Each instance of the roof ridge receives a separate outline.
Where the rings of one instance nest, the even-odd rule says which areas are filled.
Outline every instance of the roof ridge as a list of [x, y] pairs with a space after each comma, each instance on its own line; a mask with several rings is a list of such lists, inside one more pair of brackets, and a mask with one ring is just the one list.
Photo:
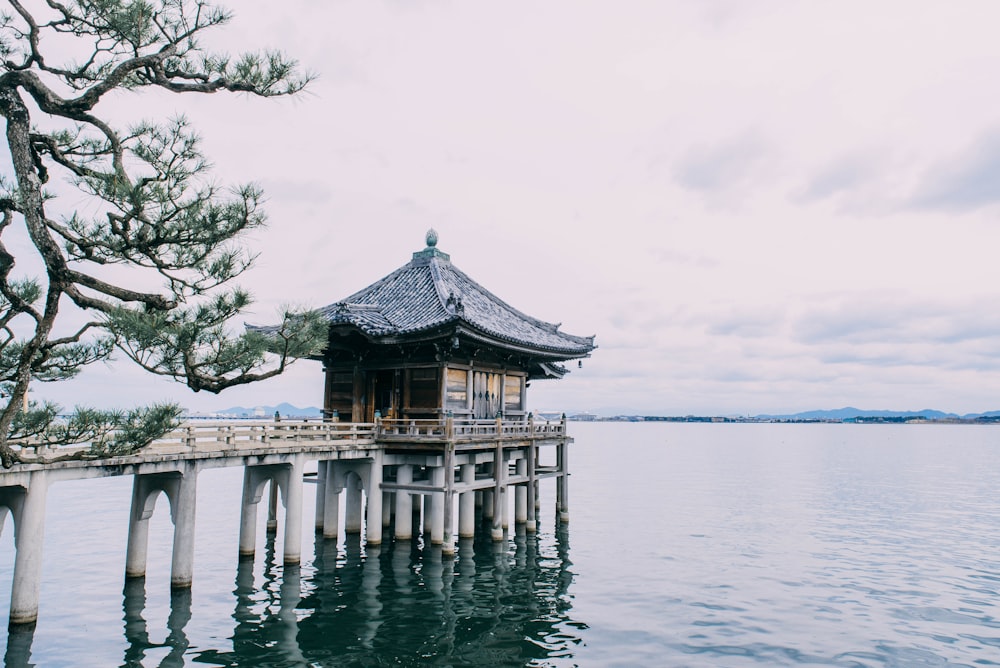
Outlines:
[[542, 329], [564, 336], [573, 336], [557, 330], [562, 323], [552, 323], [538, 319], [521, 311], [494, 294], [457, 267], [453, 263], [448, 262], [452, 269], [464, 279], [477, 288], [486, 298], [503, 307], [509, 310], [514, 314], [535, 325]]
[[454, 303], [455, 295], [451, 292], [447, 297], [444, 293], [444, 287], [438, 263], [439, 259], [451, 265], [449, 260], [438, 257], [431, 257], [427, 262], [430, 271], [431, 277], [439, 303], [444, 311], [452, 316], [458, 316], [457, 309], [453, 312], [449, 307], [449, 303]]

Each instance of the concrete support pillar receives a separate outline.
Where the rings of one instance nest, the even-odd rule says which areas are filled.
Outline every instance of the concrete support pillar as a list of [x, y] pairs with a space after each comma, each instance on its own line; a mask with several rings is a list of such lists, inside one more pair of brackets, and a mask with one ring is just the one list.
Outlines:
[[[444, 493], [440, 491], [434, 491], [427, 498], [429, 508], [430, 528], [429, 536], [431, 545], [442, 545], [444, 536]], [[441, 466], [430, 469], [430, 482], [433, 487], [440, 488], [445, 485], [445, 469]]]
[[421, 534], [421, 521], [423, 501], [423, 495], [421, 494], [411, 493], [411, 534]]
[[325, 462], [327, 471], [324, 499], [324, 516], [323, 537], [327, 539], [334, 539], [338, 538], [339, 530], [339, 504], [341, 488], [337, 484], [335, 476], [335, 461]]
[[494, 502], [493, 497], [494, 493], [493, 489], [481, 490], [482, 506], [482, 517], [484, 521], [488, 520], [492, 522], [494, 510]]
[[277, 530], [277, 517], [278, 495], [278, 488], [272, 479], [270, 487], [269, 494], [268, 516], [266, 526], [266, 532], [269, 534], [276, 534]]
[[559, 512], [558, 517], [560, 522], [569, 523], [569, 487], [568, 482], [569, 478], [568, 465], [568, 450], [567, 443], [563, 442], [558, 446], [560, 469], [558, 480], [562, 482], [559, 491], [559, 499], [558, 504]]
[[493, 471], [494, 481], [491, 537], [493, 541], [503, 541], [504, 501], [504, 491], [507, 465], [504, 456], [502, 442], [498, 441], [495, 445]]
[[48, 483], [46, 471], [32, 472], [28, 487], [22, 492], [11, 493], [12, 514], [14, 518], [15, 560], [11, 596], [9, 626], [13, 628], [36, 624], [39, 604], [45, 511]]
[[323, 534], [324, 528], [325, 502], [327, 475], [327, 467], [325, 461], [317, 461], [316, 488], [315, 517], [315, 532], [319, 534]]
[[510, 500], [509, 498], [511, 489], [510, 486], [505, 484], [501, 491], [501, 525], [503, 530], [506, 531], [509, 529], [509, 512]]
[[382, 518], [383, 536], [385, 532], [385, 529], [391, 526], [395, 508], [395, 498], [393, 493], [387, 491], [382, 493]]
[[304, 458], [301, 453], [293, 456], [284, 473], [283, 497], [285, 508], [284, 544], [283, 563], [287, 565], [295, 565], [301, 562], [303, 489]]
[[[521, 483], [515, 487], [515, 523], [520, 524], [525, 524], [528, 518], [527, 489], [529, 484]], [[528, 461], [523, 458], [516, 461], [516, 474], [520, 477], [527, 476], [527, 469]]]
[[536, 523], [538, 502], [536, 470], [536, 447], [533, 445], [525, 449], [528, 484], [525, 486], [526, 496], [527, 518], [525, 526], [526, 533], [535, 533], [537, 530], [537, 521]]
[[140, 578], [145, 577], [146, 571], [148, 548], [148, 536], [149, 520], [152, 515], [157, 497], [162, 489], [151, 484], [156, 478], [152, 476], [134, 475], [133, 480], [133, 488], [129, 519], [129, 525], [126, 552], [125, 579]]
[[[400, 540], [412, 539], [412, 507], [411, 494], [403, 490], [397, 490], [395, 494], [396, 512], [395, 537]], [[397, 484], [407, 485], [412, 483], [412, 465], [402, 464], [397, 467]]]
[[369, 469], [368, 482], [366, 528], [366, 545], [371, 546], [381, 545], [383, 532], [382, 516], [383, 494], [381, 487], [383, 478], [383, 467], [381, 450], [375, 454]]
[[269, 478], [257, 467], [246, 466], [244, 470], [239, 537], [239, 559], [253, 558], [255, 552], [257, 520], [257, 507], [262, 497], [264, 486]]
[[[476, 491], [467, 491], [460, 494], [459, 503], [459, 539], [474, 537], [475, 531], [475, 511]], [[461, 483], [475, 483], [475, 464], [463, 464], [461, 467]]]
[[173, 548], [171, 567], [171, 588], [176, 589], [190, 588], [193, 580], [194, 546], [196, 510], [196, 486], [198, 469], [189, 465], [182, 475], [175, 476], [167, 480], [164, 489], [170, 502], [172, 520], [174, 525]]
[[348, 534], [360, 534], [362, 529], [362, 489], [361, 480], [355, 475], [350, 475], [346, 487], [345, 512], [345, 532]]

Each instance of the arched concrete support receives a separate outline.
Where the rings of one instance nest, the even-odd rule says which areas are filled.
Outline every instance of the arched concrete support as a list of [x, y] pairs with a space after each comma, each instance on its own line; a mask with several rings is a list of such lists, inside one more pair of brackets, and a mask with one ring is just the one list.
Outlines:
[[241, 559], [252, 558], [255, 552], [257, 520], [257, 507], [262, 497], [265, 485], [270, 482], [272, 489], [276, 490], [273, 482], [273, 468], [269, 466], [245, 466], [244, 473], [239, 540], [239, 555]]
[[283, 563], [293, 565], [301, 562], [301, 547], [303, 488], [304, 458], [302, 454], [291, 455], [289, 463], [259, 466], [249, 466], [245, 467], [239, 545], [239, 551], [242, 558], [252, 557], [255, 551], [257, 506], [262, 497], [265, 484], [269, 484], [270, 490], [268, 527], [272, 522], [271, 500], [279, 495], [285, 509], [283, 551]]
[[14, 528], [15, 560], [10, 605], [9, 626], [13, 629], [33, 625], [37, 622], [41, 577], [42, 551], [44, 540], [44, 525], [48, 479], [44, 470], [31, 473], [27, 487], [7, 487], [0, 490], [0, 504], [8, 509], [13, 518]]
[[[403, 490], [396, 490], [396, 511], [395, 538], [401, 540], [407, 540], [412, 538], [412, 507], [411, 494]], [[398, 485], [408, 485], [412, 483], [412, 464], [402, 464], [397, 467], [396, 478]]]
[[[475, 511], [476, 491], [468, 491], [460, 494], [459, 503], [459, 539], [475, 537]], [[470, 463], [461, 465], [461, 483], [475, 483], [475, 463]]]
[[184, 465], [184, 471], [134, 475], [125, 571], [126, 578], [140, 578], [145, 576], [148, 550], [148, 524], [154, 510], [157, 497], [161, 491], [168, 497], [171, 519], [174, 526], [171, 568], [171, 588], [187, 588], [191, 586], [193, 575], [193, 565], [197, 479], [198, 469], [193, 463]]
[[125, 575], [126, 579], [143, 578], [146, 573], [148, 546], [148, 534], [149, 520], [153, 513], [156, 501], [163, 488], [158, 476], [149, 476], [135, 475], [133, 481], [133, 487], [130, 511], [126, 554]]
[[342, 484], [335, 475], [336, 462], [332, 461], [325, 462], [326, 474], [324, 493], [323, 537], [327, 539], [337, 539], [339, 534], [339, 509], [340, 493], [342, 489]]

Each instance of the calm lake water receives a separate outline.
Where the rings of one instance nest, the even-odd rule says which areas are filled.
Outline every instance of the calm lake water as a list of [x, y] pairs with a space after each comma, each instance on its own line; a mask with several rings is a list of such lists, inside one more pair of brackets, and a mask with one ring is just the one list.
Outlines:
[[[572, 423], [571, 523], [563, 529], [554, 523], [554, 482], [543, 483], [539, 535], [512, 535], [505, 543], [461, 543], [458, 560], [444, 560], [416, 540], [367, 552], [355, 541], [311, 544], [311, 488], [307, 489], [308, 532], [301, 569], [282, 569], [280, 541], [268, 544], [261, 529], [257, 562], [236, 564], [241, 470], [204, 471], [199, 478], [195, 584], [190, 594], [169, 596], [170, 525], [165, 500], [160, 499], [150, 532], [150, 564], [145, 584], [122, 591], [130, 478], [59, 483], [50, 488], [40, 621], [34, 633], [6, 637], [5, 666], [474, 666], [979, 666], [1000, 665], [1000, 426], [756, 425]], [[0, 623], [5, 630], [14, 551], [9, 521], [0, 542]]]

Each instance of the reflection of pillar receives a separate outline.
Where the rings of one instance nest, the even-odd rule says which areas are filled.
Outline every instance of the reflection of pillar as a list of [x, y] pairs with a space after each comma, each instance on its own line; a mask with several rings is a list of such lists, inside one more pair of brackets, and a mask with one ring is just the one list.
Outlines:
[[339, 532], [339, 502], [341, 489], [336, 481], [335, 474], [335, 461], [322, 462], [326, 466], [326, 481], [324, 493], [323, 537], [327, 539], [337, 539]]
[[[460, 494], [459, 501], [459, 538], [469, 538], [474, 537], [475, 529], [475, 509], [476, 491], [467, 491]], [[461, 465], [461, 482], [464, 484], [470, 484], [475, 482], [475, 463], [470, 463]]]
[[19, 493], [12, 501], [17, 507], [13, 508], [15, 531], [15, 546], [16, 552], [11, 595], [11, 602], [9, 622], [10, 626], [33, 624], [37, 621], [40, 587], [42, 554], [46, 498], [48, 482], [45, 471], [36, 471], [31, 473], [28, 487], [23, 493]]
[[360, 478], [355, 474], [350, 474], [346, 485], [345, 514], [345, 532], [348, 534], [360, 534], [362, 527], [362, 487]]
[[[433, 545], [440, 545], [443, 543], [444, 531], [444, 492], [440, 491], [433, 491], [428, 497], [430, 512], [430, 543]], [[441, 465], [430, 469], [431, 486], [435, 488], [440, 488], [444, 486], [445, 478], [445, 469]]]
[[141, 665], [147, 648], [151, 647], [146, 620], [144, 619], [143, 614], [146, 603], [145, 581], [141, 578], [126, 579], [123, 592], [124, 630], [125, 639], [128, 644], [125, 650], [123, 666]]
[[382, 541], [382, 507], [383, 495], [381, 486], [383, 478], [383, 467], [381, 451], [377, 451], [369, 467], [366, 526], [366, 545], [380, 545]]
[[[522, 483], [515, 486], [515, 523], [522, 524], [526, 523], [528, 518], [527, 501], [527, 484]], [[516, 473], [519, 477], [523, 477], [527, 476], [527, 466], [528, 462], [524, 457], [516, 461]]]
[[380, 560], [381, 546], [368, 544], [366, 548], [366, 553], [362, 570], [362, 578], [358, 594], [358, 600], [355, 608], [363, 620], [363, 625], [360, 640], [361, 645], [367, 648], [373, 648], [378, 630], [382, 623], [382, 604], [379, 591], [381, 586], [382, 574]]
[[165, 643], [171, 648], [168, 654], [159, 665], [164, 666], [184, 666], [184, 661], [183, 657], [190, 644], [184, 630], [192, 615], [191, 609], [192, 605], [192, 598], [190, 588], [171, 591], [170, 612], [167, 621], [168, 635]]
[[8, 637], [3, 665], [9, 667], [25, 667], [37, 665], [30, 662], [31, 652], [35, 629], [33, 625], [21, 625], [8, 627]]
[[325, 501], [327, 481], [327, 466], [325, 461], [317, 461], [316, 486], [315, 519], [315, 533], [323, 533], [325, 525]]
[[298, 631], [298, 620], [296, 611], [301, 600], [301, 572], [298, 565], [290, 565], [283, 569], [279, 591], [279, 609], [277, 615], [279, 626], [277, 644], [281, 651], [281, 657], [291, 665], [308, 665], [297, 639]]
[[[395, 538], [403, 540], [412, 538], [412, 503], [409, 492], [400, 489], [395, 492], [396, 502]], [[401, 485], [408, 485], [412, 483], [412, 465], [402, 464], [397, 467], [397, 483]]]
[[286, 472], [287, 477], [284, 488], [285, 518], [284, 545], [283, 564], [288, 565], [300, 564], [301, 556], [302, 531], [303, 481], [304, 458], [302, 454], [291, 455], [291, 461]]

